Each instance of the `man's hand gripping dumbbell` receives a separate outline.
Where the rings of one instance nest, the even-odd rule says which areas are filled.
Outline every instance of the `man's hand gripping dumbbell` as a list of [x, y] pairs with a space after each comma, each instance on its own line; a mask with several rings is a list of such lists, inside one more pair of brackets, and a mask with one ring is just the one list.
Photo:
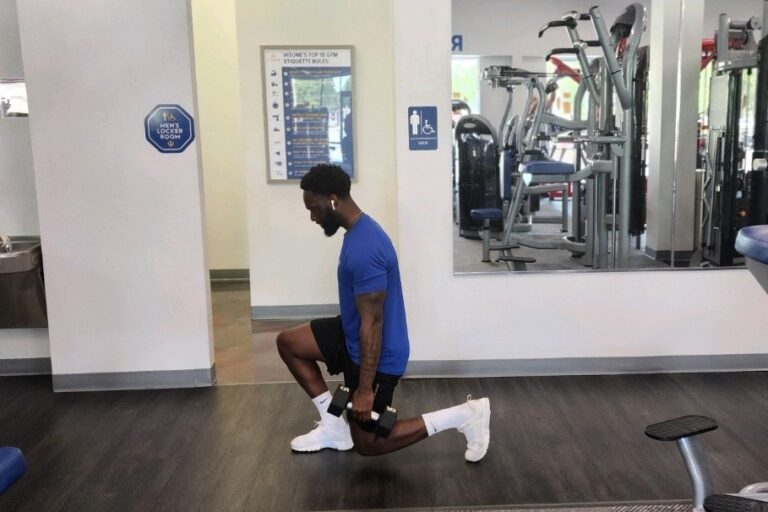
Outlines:
[[[385, 410], [380, 414], [375, 411], [371, 411], [371, 419], [377, 423], [375, 432], [377, 436], [387, 438], [391, 432], [397, 420], [397, 412], [394, 408], [387, 406]], [[336, 416], [340, 416], [344, 410], [352, 410], [352, 403], [349, 399], [351, 394], [350, 389], [341, 384], [334, 393], [332, 401], [328, 408], [328, 412]]]

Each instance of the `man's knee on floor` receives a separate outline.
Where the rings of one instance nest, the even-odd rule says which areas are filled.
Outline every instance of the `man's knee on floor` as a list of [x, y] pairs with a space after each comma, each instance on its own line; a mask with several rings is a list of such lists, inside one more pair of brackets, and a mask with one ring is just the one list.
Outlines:
[[363, 432], [358, 434], [353, 433], [354, 448], [357, 453], [362, 456], [374, 456], [382, 454], [382, 446], [384, 442], [384, 439], [378, 437], [373, 434]]

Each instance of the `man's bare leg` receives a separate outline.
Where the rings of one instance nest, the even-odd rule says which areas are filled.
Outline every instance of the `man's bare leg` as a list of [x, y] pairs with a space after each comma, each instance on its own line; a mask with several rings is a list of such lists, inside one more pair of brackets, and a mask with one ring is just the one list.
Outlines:
[[467, 441], [466, 460], [472, 462], [478, 461], [484, 457], [488, 449], [490, 438], [489, 422], [490, 418], [490, 405], [487, 397], [477, 400], [470, 400], [466, 403], [413, 418], [398, 420], [387, 438], [378, 437], [375, 433], [365, 432], [357, 421], [351, 421], [350, 426], [356, 450], [360, 454], [366, 456], [382, 455], [396, 451], [416, 443], [430, 436], [445, 430], [456, 428], [465, 435]]
[[314, 398], [328, 391], [328, 388], [323, 378], [318, 362], [325, 362], [309, 324], [307, 323], [279, 333], [276, 342], [280, 356], [296, 380], [310, 397]]
[[339, 450], [351, 450], [353, 445], [349, 427], [343, 418], [336, 417], [326, 412], [332, 398], [317, 362], [325, 362], [309, 323], [295, 328], [284, 331], [279, 334], [276, 341], [279, 354], [298, 383], [310, 397], [320, 416], [320, 421], [315, 429], [306, 434], [294, 438], [291, 442], [291, 449], [300, 452], [314, 452], [327, 448]]

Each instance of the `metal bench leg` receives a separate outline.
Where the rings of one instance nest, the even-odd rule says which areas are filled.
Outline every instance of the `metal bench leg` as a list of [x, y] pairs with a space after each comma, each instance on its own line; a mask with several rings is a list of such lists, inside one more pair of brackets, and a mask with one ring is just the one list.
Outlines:
[[482, 245], [482, 262], [489, 263], [490, 261], [490, 242], [491, 234], [490, 219], [484, 219], [483, 226], [480, 230], [481, 231]]
[[562, 210], [562, 232], [567, 234], [568, 230], [568, 219], [569, 189], [569, 185], [567, 182], [562, 193], [562, 204], [561, 202]]
[[686, 437], [678, 440], [677, 443], [693, 486], [694, 495], [693, 500], [694, 510], [698, 512], [704, 512], [704, 501], [706, 497], [712, 493], [712, 488], [711, 479], [708, 466], [702, 444], [700, 439], [695, 437]]
[[508, 213], [508, 219], [511, 219], [511, 222], [508, 221], [504, 231], [503, 244], [509, 244], [511, 233], [513, 232], [516, 221], [517, 214], [519, 211], [522, 203], [524, 190], [526, 187], [521, 176], [519, 176], [515, 187], [513, 191], [513, 197], [509, 212]]

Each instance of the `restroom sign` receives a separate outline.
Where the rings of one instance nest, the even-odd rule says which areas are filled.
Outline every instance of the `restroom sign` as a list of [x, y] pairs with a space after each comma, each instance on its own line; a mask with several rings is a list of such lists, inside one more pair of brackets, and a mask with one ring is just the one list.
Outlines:
[[413, 106], [408, 108], [408, 123], [409, 145], [409, 150], [436, 150], [438, 146], [437, 137], [437, 106]]
[[173, 104], [162, 104], [157, 106], [145, 117], [145, 134], [147, 141], [162, 153], [181, 153], [195, 138], [193, 117], [180, 106]]

